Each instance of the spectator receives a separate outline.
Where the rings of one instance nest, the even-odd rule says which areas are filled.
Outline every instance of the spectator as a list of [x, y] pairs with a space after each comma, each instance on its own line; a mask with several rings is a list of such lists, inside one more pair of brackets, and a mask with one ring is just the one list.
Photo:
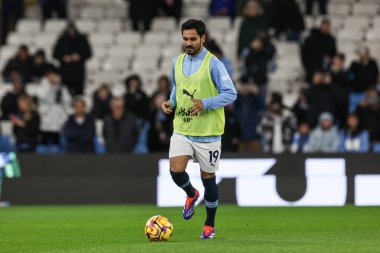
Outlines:
[[225, 56], [222, 50], [215, 40], [213, 39], [209, 40], [206, 46], [205, 47], [223, 63], [231, 79], [233, 79], [233, 65], [232, 61]]
[[225, 131], [223, 135], [222, 142], [222, 146], [224, 151], [230, 152], [234, 152], [238, 151], [240, 143], [240, 139], [241, 133], [237, 118], [234, 112], [234, 108], [233, 104], [231, 104], [225, 107]]
[[54, 58], [60, 62], [60, 70], [62, 77], [62, 81], [68, 88], [72, 96], [79, 95], [83, 94], [85, 77], [86, 76], [85, 69], [85, 62], [90, 58], [92, 54], [90, 46], [85, 35], [82, 35], [77, 29], [74, 24], [75, 23], [69, 22], [67, 27], [63, 33], [59, 38], [54, 48], [53, 53]]
[[307, 90], [303, 89], [302, 89], [296, 102], [293, 106], [292, 110], [295, 116], [296, 116], [297, 122], [298, 124], [302, 123], [307, 122], [308, 116], [309, 106], [307, 98]]
[[236, 1], [234, 0], [211, 0], [209, 8], [210, 15], [213, 16], [228, 16], [232, 19], [230, 20], [234, 19], [234, 18], [236, 14]]
[[31, 76], [33, 61], [29, 54], [29, 50], [27, 46], [25, 45], [21, 45], [17, 51], [17, 55], [9, 60], [5, 66], [2, 73], [3, 77], [6, 82], [9, 82], [11, 78], [15, 73], [16, 72], [21, 75], [21, 76], [25, 83], [27, 83], [31, 80]]
[[182, 0], [158, 0], [158, 9], [157, 7], [158, 16], [165, 17], [175, 17], [178, 23], [179, 21], [181, 16], [182, 8]]
[[316, 28], [311, 30], [310, 34], [305, 40], [301, 47], [301, 56], [303, 65], [306, 71], [306, 79], [309, 83], [312, 78], [314, 72], [322, 69], [327, 70], [329, 64], [332, 57], [336, 55], [337, 51], [336, 46], [336, 41], [331, 32], [331, 22], [327, 19], [322, 20], [319, 30]]
[[125, 83], [127, 91], [124, 97], [126, 109], [131, 112], [140, 119], [148, 119], [149, 117], [149, 100], [147, 96], [143, 90], [142, 89], [142, 83], [140, 77], [137, 75], [130, 75], [125, 81]]
[[126, 111], [125, 109], [124, 98], [113, 98], [111, 102], [111, 109], [112, 113], [105, 118], [103, 131], [103, 135], [105, 140], [105, 144], [107, 152], [112, 153], [121, 153], [132, 152], [137, 142], [139, 131], [138, 133], [137, 121], [135, 117], [132, 113]]
[[32, 81], [34, 81], [39, 82], [40, 80], [45, 74], [47, 70], [52, 68], [54, 67], [51, 63], [47, 62], [45, 54], [46, 53], [42, 50], [38, 50], [33, 57], [33, 64], [31, 73], [31, 77]]
[[253, 152], [260, 152], [260, 137], [256, 130], [258, 125], [260, 121], [260, 116], [264, 108], [264, 102], [259, 94], [259, 90], [258, 86], [243, 79], [244, 82], [236, 87], [238, 94], [237, 99], [235, 103], [235, 114], [240, 128], [241, 136], [241, 140], [239, 148], [239, 151], [242, 152], [248, 149]]
[[305, 0], [306, 6], [306, 14], [308, 15], [312, 15], [313, 13], [313, 8], [314, 2], [316, 2], [317, 1], [319, 6], [319, 14], [322, 15], [326, 15], [328, 12], [327, 8], [328, 6], [328, 0], [309, 0]]
[[68, 0], [39, 0], [39, 3], [41, 6], [43, 16], [43, 20], [45, 20], [53, 18], [53, 14], [55, 13], [58, 19], [66, 19], [68, 15], [67, 14], [67, 4]]
[[350, 72], [353, 76], [353, 80], [352, 91], [350, 95], [350, 112], [353, 112], [360, 103], [364, 98], [365, 94], [363, 93], [370, 87], [376, 85], [379, 72], [378, 66], [376, 60], [372, 58], [370, 52], [369, 48], [365, 47], [358, 50], [359, 60], [352, 63], [350, 67]]
[[310, 131], [309, 125], [305, 122], [302, 122], [301, 124], [300, 122], [296, 133], [294, 134], [291, 147], [291, 152], [294, 153], [303, 153], [307, 151], [308, 149], [308, 143]]
[[358, 116], [354, 114], [350, 114], [347, 119], [347, 125], [346, 129], [342, 130], [340, 133], [339, 151], [344, 152], [354, 152], [363, 153], [369, 151], [369, 135], [368, 131], [364, 130], [361, 123], [359, 121]]
[[47, 145], [60, 145], [60, 133], [65, 122], [66, 122], [69, 108], [71, 103], [71, 97], [66, 87], [62, 85], [60, 77], [55, 69], [49, 69], [46, 73], [41, 82], [37, 95], [38, 100], [39, 104], [39, 113], [41, 117], [41, 123], [40, 127], [42, 140], [41, 139], [41, 143]]
[[244, 10], [244, 17], [242, 23], [240, 27], [238, 42], [238, 56], [240, 56], [243, 50], [249, 46], [254, 38], [255, 38], [261, 33], [267, 33], [269, 28], [268, 23], [264, 15], [264, 12], [260, 4], [256, 1], [252, 0], [248, 1]]
[[[168, 101], [170, 98], [171, 89], [172, 87], [171, 82], [168, 77], [169, 76], [163, 75], [158, 78], [157, 87], [156, 91], [153, 94], [151, 99], [153, 102], [154, 97], [158, 95], [161, 95], [167, 98]], [[152, 108], [154, 107], [153, 103], [151, 103]]]
[[329, 73], [317, 72], [313, 75], [313, 83], [306, 95], [309, 106], [308, 113], [307, 121], [311, 128], [317, 127], [319, 115], [323, 112], [328, 112], [336, 116], [337, 110], [337, 103], [339, 103], [339, 97], [336, 89], [332, 84], [331, 76]]
[[143, 0], [145, 1], [137, 0], [125, 0], [129, 2], [129, 17], [131, 18], [132, 22], [132, 27], [134, 31], [141, 31], [141, 30], [145, 32], [150, 30], [151, 22], [153, 18], [157, 11], [157, 9], [156, 0]]
[[328, 153], [337, 152], [339, 144], [339, 136], [337, 128], [333, 125], [334, 119], [331, 113], [325, 112], [320, 115], [319, 120], [319, 125], [314, 129], [312, 131], [309, 138], [308, 147], [309, 152]]
[[378, 142], [380, 141], [380, 99], [376, 89], [372, 87], [367, 89], [366, 93], [365, 98], [360, 104], [355, 111], [355, 114], [358, 115], [359, 121], [363, 124], [363, 128], [367, 130], [370, 135], [370, 139], [371, 143]]
[[[268, 2], [272, 2], [272, 10], [273, 14], [271, 19], [267, 18], [271, 21], [271, 25], [275, 30], [277, 37], [278, 37], [282, 34], [286, 35], [287, 40], [292, 41], [299, 41], [300, 39], [301, 33], [305, 28], [303, 17], [297, 2], [294, 0], [275, 0], [271, 1], [265, 1]], [[266, 9], [267, 14], [269, 10]]]
[[284, 106], [282, 100], [282, 96], [278, 93], [273, 93], [271, 99], [269, 103], [268, 109], [265, 113], [258, 127], [258, 132], [262, 135], [263, 143], [263, 151], [267, 153], [282, 153], [290, 151], [290, 146], [292, 142], [292, 138], [297, 126], [296, 118], [292, 112]]
[[92, 116], [96, 118], [97, 119], [104, 119], [106, 115], [110, 114], [111, 112], [110, 103], [113, 97], [110, 89], [108, 84], [102, 84], [95, 92], [93, 95], [92, 112], [91, 111]]
[[10, 116], [11, 121], [13, 124], [13, 131], [16, 138], [16, 147], [19, 152], [34, 152], [37, 144], [37, 139], [39, 131], [40, 117], [37, 111], [36, 106], [33, 99], [29, 96], [24, 94], [19, 97], [17, 101], [19, 109], [19, 114]]
[[21, 77], [17, 75], [15, 75], [12, 81], [13, 86], [13, 90], [7, 93], [3, 98], [1, 102], [1, 108], [2, 114], [1, 119], [4, 120], [8, 120], [11, 118], [8, 116], [18, 114], [18, 98], [23, 95], [25, 94], [24, 85]]
[[74, 99], [73, 105], [74, 113], [70, 115], [63, 128], [63, 133], [66, 139], [67, 143], [66, 151], [70, 153], [93, 153], [95, 150], [94, 139], [96, 135], [94, 118], [90, 115], [86, 113], [86, 103], [82, 98], [78, 97]]
[[5, 44], [8, 33], [10, 29], [11, 24], [15, 25], [19, 19], [23, 18], [24, 14], [24, 0], [2, 0], [1, 3], [1, 31], [2, 37], [1, 44]]

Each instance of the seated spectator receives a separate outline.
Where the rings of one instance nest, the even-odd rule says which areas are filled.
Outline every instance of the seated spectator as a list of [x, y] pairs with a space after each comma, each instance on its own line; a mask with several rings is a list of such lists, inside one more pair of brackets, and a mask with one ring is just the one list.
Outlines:
[[39, 82], [42, 77], [44, 76], [46, 71], [54, 67], [51, 63], [47, 62], [45, 54], [46, 53], [42, 50], [38, 50], [33, 57], [33, 64], [31, 73], [31, 77], [32, 81]]
[[95, 92], [93, 95], [92, 112], [91, 111], [92, 116], [96, 118], [97, 119], [104, 119], [105, 116], [111, 113], [110, 103], [113, 97], [110, 89], [108, 84], [102, 84]]
[[70, 115], [63, 128], [63, 133], [66, 139], [67, 143], [66, 151], [70, 153], [91, 153], [95, 152], [94, 139], [96, 135], [94, 118], [90, 115], [86, 113], [86, 103], [82, 98], [78, 97], [74, 99], [73, 105], [74, 113]]
[[326, 15], [328, 12], [328, 0], [305, 0], [306, 6], [306, 14], [308, 15], [312, 15], [313, 13], [313, 7], [315, 2], [318, 2], [319, 12], [320, 15]]
[[234, 106], [235, 105], [231, 104], [225, 107], [225, 130], [223, 135], [222, 142], [223, 151], [231, 152], [235, 152], [238, 151], [240, 144], [241, 133], [237, 118], [234, 112]]
[[298, 127], [297, 131], [293, 136], [293, 138], [291, 146], [291, 152], [294, 153], [303, 153], [308, 150], [308, 145], [310, 130], [309, 125], [305, 122], [301, 122]]
[[228, 16], [232, 19], [235, 17], [236, 13], [236, 1], [234, 0], [211, 0], [209, 8], [210, 15], [213, 16]]
[[42, 144], [60, 145], [60, 133], [65, 122], [66, 122], [71, 103], [71, 97], [69, 92], [67, 88], [62, 85], [61, 78], [58, 74], [56, 69], [49, 69], [46, 73], [42, 80], [39, 88], [37, 94], [39, 105], [39, 111], [41, 118], [41, 125], [40, 127], [42, 140], [41, 141]]
[[210, 40], [208, 40], [208, 42], [206, 46], [205, 46], [209, 51], [211, 53], [217, 57], [224, 65], [231, 79], [233, 79], [233, 65], [232, 61], [225, 56], [222, 50], [218, 44], [217, 44], [216, 40], [212, 39]]
[[[172, 87], [171, 82], [168, 77], [169, 76], [163, 75], [158, 78], [157, 87], [156, 91], [153, 94], [151, 99], [153, 102], [154, 97], [158, 95], [161, 95], [167, 98], [168, 101], [170, 98], [171, 89]], [[152, 107], [153, 109], [154, 107], [154, 103], [151, 103]]]
[[137, 142], [139, 133], [138, 129], [137, 120], [135, 116], [131, 113], [125, 109], [124, 98], [113, 98], [111, 102], [111, 114], [106, 117], [104, 121], [103, 134], [105, 142], [106, 149], [108, 153], [128, 153], [132, 152]]
[[126, 109], [131, 112], [140, 119], [148, 119], [149, 117], [149, 100], [147, 96], [143, 90], [142, 89], [142, 82], [139, 76], [137, 75], [130, 75], [125, 81], [125, 83], [127, 91], [124, 97]]
[[240, 58], [242, 51], [250, 45], [253, 39], [257, 37], [261, 33], [267, 33], [269, 28], [268, 23], [264, 15], [263, 9], [259, 2], [251, 0], [246, 3], [244, 11], [244, 17], [240, 27], [239, 33], [238, 44], [238, 50], [237, 54]]
[[301, 46], [301, 56], [303, 65], [306, 72], [306, 81], [311, 82], [313, 75], [315, 71], [323, 70], [327, 70], [330, 63], [332, 57], [336, 55], [337, 51], [335, 37], [331, 33], [331, 22], [327, 19], [322, 19], [321, 23], [319, 28], [312, 29], [309, 36], [306, 38]]
[[165, 17], [175, 17], [178, 23], [179, 21], [181, 16], [182, 10], [182, 0], [158, 0], [158, 5], [157, 12], [158, 16]]
[[129, 4], [129, 11], [128, 16], [131, 18], [132, 22], [132, 29], [135, 31], [141, 31], [146, 32], [150, 30], [151, 22], [154, 16], [156, 15], [157, 11], [157, 5], [156, 0], [143, 0], [145, 1], [137, 0], [126, 0]]
[[10, 119], [13, 124], [13, 131], [16, 138], [16, 146], [18, 152], [34, 152], [37, 144], [37, 140], [39, 131], [40, 122], [40, 118], [35, 104], [33, 98], [27, 95], [21, 95], [17, 101], [19, 109], [18, 115], [11, 115]]
[[365, 98], [355, 110], [355, 114], [358, 115], [359, 121], [363, 124], [363, 128], [369, 131], [370, 139], [371, 143], [380, 142], [380, 99], [378, 93], [374, 87], [367, 89], [366, 93]]
[[350, 72], [353, 77], [350, 98], [350, 112], [353, 112], [360, 103], [364, 98], [365, 94], [364, 93], [368, 88], [376, 85], [379, 72], [378, 66], [376, 60], [371, 56], [370, 51], [368, 47], [364, 47], [358, 50], [359, 60], [352, 63], [350, 67]]
[[3, 77], [5, 82], [9, 82], [14, 73], [15, 72], [16, 72], [21, 75], [21, 76], [25, 83], [26, 83], [30, 82], [33, 63], [31, 56], [29, 54], [29, 50], [27, 46], [25, 45], [21, 45], [18, 50], [16, 56], [10, 59], [9, 60], [6, 64], [2, 72]]
[[13, 79], [12, 77], [13, 90], [7, 93], [3, 98], [1, 102], [1, 108], [2, 114], [1, 119], [4, 120], [10, 120], [9, 116], [18, 114], [18, 102], [17, 102], [19, 97], [25, 94], [24, 86], [22, 78], [18, 75], [14, 75]]
[[307, 98], [307, 91], [306, 89], [302, 89], [296, 102], [293, 106], [292, 110], [295, 116], [296, 116], [297, 122], [299, 124], [307, 121], [308, 116], [309, 106]]
[[66, 85], [70, 92], [72, 96], [81, 95], [83, 94], [86, 71], [85, 64], [88, 59], [92, 56], [92, 50], [87, 37], [79, 32], [74, 23], [69, 22], [66, 28], [57, 41], [54, 47], [53, 52], [53, 57], [60, 62], [60, 71], [64, 85]]
[[43, 17], [44, 20], [53, 18], [54, 14], [56, 14], [56, 17], [60, 19], [66, 19], [68, 15], [67, 14], [67, 4], [68, 0], [38, 0], [38, 1], [41, 6]]
[[290, 147], [292, 140], [293, 135], [296, 129], [297, 125], [296, 119], [293, 113], [283, 105], [282, 96], [278, 93], [272, 93], [268, 108], [263, 117], [258, 127], [258, 132], [262, 135], [263, 143], [263, 151], [267, 153], [282, 153], [290, 151]]
[[161, 107], [162, 103], [168, 100], [168, 93], [156, 93], [152, 98], [151, 107], [152, 105], [150, 120], [150, 128], [148, 134], [148, 142], [149, 150], [154, 152], [157, 151], [165, 151], [169, 149], [170, 139], [173, 132], [173, 122], [174, 114], [166, 114], [162, 111]]
[[354, 114], [350, 114], [347, 119], [347, 125], [346, 129], [342, 130], [340, 133], [339, 152], [354, 152], [361, 153], [368, 152], [370, 147], [369, 136], [368, 131], [364, 130], [361, 123], [359, 121], [358, 116]]
[[4, 44], [6, 43], [6, 39], [9, 31], [14, 28], [14, 23], [15, 25], [18, 21], [18, 20], [24, 17], [24, 9], [25, 7], [24, 0], [4, 0], [0, 1], [0, 12], [0, 20], [1, 24], [0, 28], [1, 32], [1, 39], [0, 44]]
[[326, 153], [332, 153], [338, 151], [339, 143], [339, 134], [337, 129], [334, 125], [334, 119], [332, 114], [328, 112], [325, 112], [320, 115], [319, 120], [319, 125], [311, 131], [308, 144], [307, 152]]
[[239, 149], [240, 153], [247, 150], [254, 152], [260, 152], [260, 136], [257, 132], [257, 127], [260, 121], [260, 116], [265, 107], [264, 102], [262, 98], [259, 94], [259, 90], [258, 86], [243, 79], [244, 83], [237, 85], [237, 99], [235, 102], [235, 113], [240, 129], [241, 135], [241, 139]]

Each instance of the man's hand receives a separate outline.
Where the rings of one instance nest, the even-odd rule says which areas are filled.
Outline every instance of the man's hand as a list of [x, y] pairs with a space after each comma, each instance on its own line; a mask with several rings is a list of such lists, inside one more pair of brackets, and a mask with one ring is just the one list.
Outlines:
[[194, 103], [190, 109], [189, 108], [190, 114], [194, 116], [194, 115], [199, 116], [201, 112], [204, 108], [204, 106], [201, 100], [199, 99], [192, 99], [192, 100]]
[[173, 109], [172, 111], [172, 106], [170, 102], [169, 101], [165, 101], [167, 102], [162, 103], [161, 107], [163, 111], [165, 114], [169, 114], [172, 113]]

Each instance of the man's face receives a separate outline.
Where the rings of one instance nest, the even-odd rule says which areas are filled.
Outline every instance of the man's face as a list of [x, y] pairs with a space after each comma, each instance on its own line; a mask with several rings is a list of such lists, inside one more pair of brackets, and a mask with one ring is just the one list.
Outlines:
[[21, 60], [25, 60], [27, 59], [29, 55], [28, 50], [24, 49], [20, 49], [18, 53], [18, 55]]
[[74, 110], [76, 115], [84, 115], [85, 113], [85, 106], [83, 102], [81, 101], [76, 101], [74, 105]]
[[331, 32], [331, 24], [328, 22], [323, 22], [321, 25], [320, 29], [323, 33], [327, 33], [326, 34]]
[[201, 38], [195, 29], [191, 29], [189, 30], [184, 30], [182, 34], [183, 38], [183, 42], [184, 48], [187, 54], [193, 56], [197, 55], [200, 51], [205, 41], [206, 36], [204, 34]]

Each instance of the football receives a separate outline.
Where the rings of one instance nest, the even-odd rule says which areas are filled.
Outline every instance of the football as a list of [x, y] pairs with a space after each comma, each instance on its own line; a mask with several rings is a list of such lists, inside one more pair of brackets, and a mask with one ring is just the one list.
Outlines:
[[173, 230], [173, 226], [169, 219], [163, 216], [159, 215], [156, 215], [148, 219], [145, 226], [145, 234], [151, 242], [152, 241], [168, 241], [172, 236]]

